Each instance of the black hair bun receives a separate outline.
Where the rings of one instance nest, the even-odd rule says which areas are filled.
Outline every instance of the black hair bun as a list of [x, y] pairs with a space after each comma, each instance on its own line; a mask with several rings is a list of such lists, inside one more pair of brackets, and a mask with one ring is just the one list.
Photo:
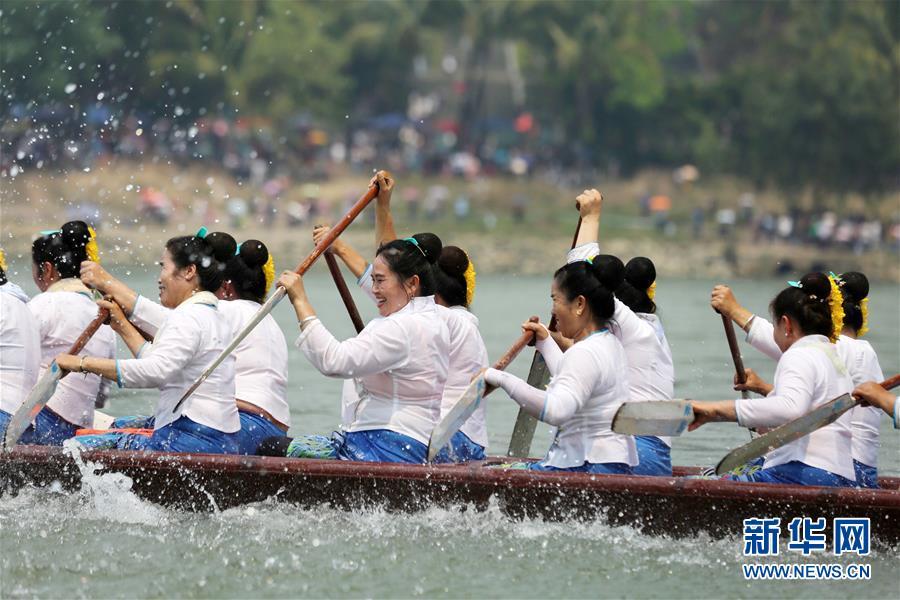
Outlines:
[[801, 288], [807, 295], [815, 295], [819, 301], [827, 301], [831, 291], [831, 282], [826, 274], [819, 272], [814, 272], [806, 275], [800, 280]]
[[442, 243], [439, 237], [432, 233], [418, 233], [412, 237], [417, 240], [419, 247], [423, 252], [427, 261], [431, 264], [435, 264], [440, 256], [442, 251]]
[[88, 225], [82, 221], [71, 221], [64, 224], [61, 229], [61, 233], [64, 244], [69, 250], [78, 250], [86, 247], [90, 240], [90, 233]]
[[625, 279], [625, 268], [621, 260], [617, 257], [613, 255], [598, 255], [592, 259], [591, 267], [591, 271], [603, 287], [612, 292], [619, 288]]
[[840, 275], [841, 285], [841, 291], [846, 300], [850, 300], [857, 304], [868, 297], [870, 288], [868, 279], [863, 273], [857, 272], [848, 272]]
[[218, 261], [223, 263], [227, 262], [236, 254], [237, 248], [237, 244], [234, 238], [229, 234], [222, 232], [214, 232], [207, 235], [204, 239], [209, 246], [212, 256]]
[[463, 277], [469, 266], [469, 260], [465, 252], [457, 246], [447, 246], [442, 249], [437, 262], [438, 267], [448, 275], [456, 277]]
[[625, 279], [638, 290], [647, 290], [656, 280], [656, 272], [654, 264], [649, 258], [643, 257], [634, 257], [625, 265], [624, 274]]
[[250, 268], [258, 268], [264, 266], [268, 260], [269, 256], [268, 248], [260, 241], [251, 239], [245, 241], [240, 245], [239, 254], [243, 262]]

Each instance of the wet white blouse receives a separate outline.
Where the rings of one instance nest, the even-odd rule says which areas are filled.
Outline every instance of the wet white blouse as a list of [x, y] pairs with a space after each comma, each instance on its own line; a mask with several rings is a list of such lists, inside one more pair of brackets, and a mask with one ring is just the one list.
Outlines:
[[546, 458], [547, 465], [562, 468], [581, 466], [585, 463], [623, 463], [633, 467], [639, 464], [634, 437], [614, 433], [611, 429], [611, 422], [620, 405], [629, 398], [625, 351], [618, 339], [608, 330], [593, 334], [562, 353], [551, 337], [538, 343], [538, 349], [544, 356], [552, 377], [546, 391], [535, 388], [512, 374], [492, 369], [486, 370], [486, 382], [502, 388], [530, 414], [542, 421], [559, 427]]
[[[446, 320], [450, 337], [450, 350], [447, 381], [444, 388], [440, 417], [442, 418], [450, 411], [471, 382], [476, 373], [489, 366], [489, 360], [485, 344], [478, 328], [479, 322], [476, 316], [463, 307], [459, 306], [449, 308], [437, 305], [438, 313]], [[489, 445], [486, 420], [487, 402], [482, 402], [460, 429], [469, 439], [485, 448]], [[360, 287], [373, 301], [371, 273], [371, 263], [358, 281]]]
[[[852, 391], [853, 385], [843, 360], [826, 337], [818, 335], [809, 335], [798, 340], [783, 354], [776, 367], [773, 391], [766, 397], [736, 400], [737, 423], [745, 427], [777, 427], [797, 418], [841, 395]], [[766, 455], [764, 467], [769, 468], [796, 460], [852, 480], [856, 479], [851, 452], [853, 438], [850, 413], [846, 413], [833, 423], [819, 429], [796, 441], [776, 449]]]
[[40, 336], [37, 324], [26, 304], [28, 299], [20, 287], [8, 282], [0, 286], [0, 410], [13, 415], [35, 385], [40, 367], [41, 351]]
[[[281, 423], [290, 427], [290, 411], [287, 398], [288, 352], [284, 334], [270, 313], [245, 337], [233, 352], [235, 363], [235, 397], [265, 410]], [[171, 311], [163, 306], [139, 295], [129, 318], [137, 326], [153, 336]], [[232, 332], [226, 343], [231, 342], [257, 312], [261, 304], [247, 300], [232, 300], [218, 302], [218, 310], [229, 323]]]
[[[868, 466], [877, 467], [880, 444], [880, 423], [883, 411], [875, 407], [856, 406], [851, 412], [851, 421], [853, 434], [852, 451], [852, 458]], [[841, 335], [836, 344], [836, 350], [848, 369], [853, 385], [857, 386], [866, 381], [881, 382], [884, 378], [875, 350], [867, 341], [856, 339]], [[747, 342], [756, 349], [777, 361], [783, 355], [774, 341], [774, 325], [758, 315], [754, 317], [746, 338]]]
[[222, 432], [232, 433], [241, 429], [235, 401], [234, 370], [234, 356], [230, 356], [207, 378], [175, 413], [173, 409], [188, 388], [217, 357], [232, 339], [231, 323], [218, 311], [218, 299], [210, 292], [200, 292], [190, 297], [170, 312], [155, 334], [154, 343], [144, 347], [138, 358], [117, 361], [118, 382], [121, 387], [134, 388], [159, 388], [160, 396], [155, 413], [155, 428], [160, 429], [182, 416]]
[[450, 351], [449, 331], [444, 319], [440, 317], [433, 296], [413, 298], [405, 307], [386, 317], [375, 318], [355, 337], [339, 343], [318, 319], [310, 320], [295, 343], [311, 363], [326, 376], [355, 380], [355, 391], [358, 399], [343, 400], [343, 405], [353, 404], [353, 418], [345, 428], [349, 432], [385, 429], [406, 435], [426, 444], [440, 415], [443, 390], [448, 374], [448, 358]]
[[[90, 292], [78, 278], [67, 278], [55, 282], [44, 292], [28, 301], [28, 307], [37, 324], [41, 342], [41, 369], [38, 378], [42, 376], [57, 355], [67, 352], [88, 325], [98, 315], [98, 308], [91, 296]], [[83, 427], [90, 427], [93, 422], [96, 399], [106, 387], [99, 375], [72, 373], [61, 379], [47, 407], [70, 423]], [[108, 325], [102, 325], [78, 355], [104, 358], [115, 358], [116, 344], [116, 335]]]
[[[621, 342], [624, 347], [628, 365], [629, 399], [634, 402], [671, 400], [674, 396], [674, 367], [671, 349], [667, 341], [663, 327], [656, 314], [636, 313], [619, 300], [615, 298], [615, 309], [610, 329]], [[599, 244], [589, 243], [573, 248], [567, 255], [567, 263], [589, 259], [599, 254]], [[658, 436], [664, 443], [671, 447], [671, 437]]]

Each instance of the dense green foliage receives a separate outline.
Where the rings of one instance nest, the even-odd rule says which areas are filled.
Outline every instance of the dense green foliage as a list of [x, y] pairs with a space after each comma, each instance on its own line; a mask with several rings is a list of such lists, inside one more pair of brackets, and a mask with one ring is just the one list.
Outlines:
[[[341, 131], [379, 113], [406, 113], [409, 94], [423, 91], [452, 96], [441, 108], [461, 124], [457, 145], [469, 149], [485, 143], [485, 133], [475, 125], [487, 117], [510, 117], [529, 110], [540, 124], [540, 135], [529, 143], [559, 163], [619, 168], [625, 172], [646, 166], [694, 162], [706, 172], [734, 172], [779, 187], [872, 193], [893, 188], [900, 158], [900, 4], [893, 0], [742, 2], [589, 2], [422, 0], [311, 2], [287, 1], [121, 0], [117, 2], [29, 2], [2, 0], [0, 59], [4, 114], [18, 106], [40, 107], [59, 102], [85, 107], [102, 97], [124, 109], [188, 120], [204, 115], [235, 114], [266, 117], [277, 125], [303, 114]], [[504, 81], [511, 48], [525, 92], [514, 95]], [[459, 69], [441, 70], [441, 60], [449, 53], [458, 58]], [[424, 73], [413, 68], [416, 61], [429, 66]]]

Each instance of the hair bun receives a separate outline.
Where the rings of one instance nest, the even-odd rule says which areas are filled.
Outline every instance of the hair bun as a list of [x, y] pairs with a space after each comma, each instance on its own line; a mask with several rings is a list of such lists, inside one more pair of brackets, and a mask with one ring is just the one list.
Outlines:
[[208, 245], [213, 256], [216, 260], [223, 263], [227, 262], [236, 254], [237, 248], [237, 244], [234, 238], [229, 234], [222, 232], [213, 232], [203, 238]]
[[617, 257], [613, 255], [597, 255], [591, 262], [591, 271], [603, 287], [612, 292], [618, 289], [625, 279], [625, 268], [621, 260]]
[[649, 258], [643, 257], [634, 257], [625, 265], [624, 272], [624, 278], [633, 286], [639, 290], [647, 290], [656, 280], [656, 272], [654, 264]]
[[89, 227], [84, 221], [71, 221], [64, 224], [61, 229], [61, 233], [63, 241], [66, 247], [71, 250], [78, 250], [86, 247], [91, 239], [91, 235]]
[[264, 266], [269, 257], [269, 253], [267, 247], [259, 240], [252, 239], [242, 242], [239, 248], [239, 256], [248, 267], [253, 268], [258, 268]]
[[432, 233], [419, 233], [412, 236], [416, 240], [426, 259], [431, 264], [436, 264], [442, 252], [442, 243], [439, 237]]
[[464, 251], [458, 247], [454, 246], [447, 246], [442, 248], [437, 264], [439, 268], [450, 276], [459, 277], [463, 277], [469, 265], [469, 261], [468, 257]]
[[800, 288], [809, 296], [815, 295], [817, 299], [826, 303], [831, 292], [831, 284], [828, 276], [820, 272], [806, 274], [800, 281]]
[[846, 299], [858, 304], [863, 300], [868, 297], [870, 289], [868, 278], [863, 273], [857, 272], [848, 272], [840, 275], [841, 286], [840, 286], [842, 294]]

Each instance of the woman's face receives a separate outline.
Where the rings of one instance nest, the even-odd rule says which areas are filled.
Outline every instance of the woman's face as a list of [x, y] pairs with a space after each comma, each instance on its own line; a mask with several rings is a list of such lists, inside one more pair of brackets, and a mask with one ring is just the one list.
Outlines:
[[375, 297], [378, 310], [381, 316], [387, 316], [399, 310], [408, 304], [411, 298], [416, 295], [418, 287], [418, 277], [414, 276], [402, 283], [400, 277], [390, 269], [386, 262], [380, 254], [373, 262], [372, 278], [373, 284], [373, 293]]
[[589, 311], [584, 296], [578, 296], [570, 302], [566, 297], [566, 295], [558, 286], [555, 279], [551, 286], [552, 314], [556, 319], [558, 331], [565, 337], [575, 339], [580, 339], [584, 336], [584, 332], [592, 325]]
[[166, 249], [160, 262], [161, 270], [158, 283], [160, 303], [167, 308], [175, 308], [196, 290], [196, 268], [192, 265], [180, 269], [173, 260], [170, 252]]

